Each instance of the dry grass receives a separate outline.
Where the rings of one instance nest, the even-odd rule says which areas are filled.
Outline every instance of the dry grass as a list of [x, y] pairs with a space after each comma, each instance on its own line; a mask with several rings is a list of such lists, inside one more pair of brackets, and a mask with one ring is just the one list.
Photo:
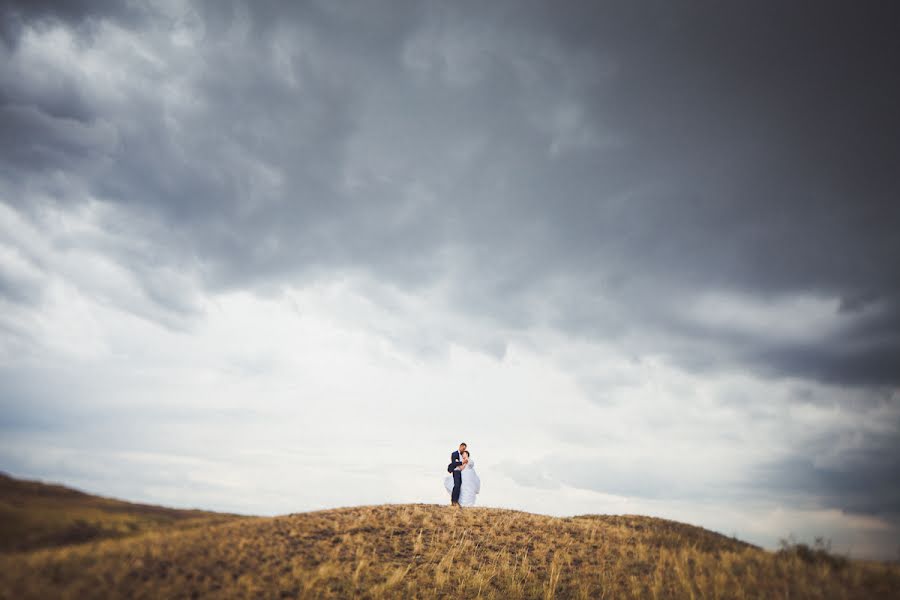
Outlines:
[[772, 553], [702, 529], [654, 518], [631, 516], [592, 516], [563, 519], [505, 510], [480, 508], [462, 510], [432, 505], [388, 505], [333, 510], [272, 518], [236, 519], [200, 527], [150, 531], [124, 538], [0, 555], [0, 597], [16, 598], [175, 597], [258, 598], [445, 598], [885, 598], [898, 597], [900, 568], [893, 564], [813, 560], [799, 552]]
[[142, 532], [203, 526], [233, 520], [237, 516], [196, 510], [179, 510], [157, 506], [137, 504], [91, 495], [61, 486], [14, 479], [0, 472], [0, 552], [21, 551], [87, 542], [93, 540], [131, 536]]

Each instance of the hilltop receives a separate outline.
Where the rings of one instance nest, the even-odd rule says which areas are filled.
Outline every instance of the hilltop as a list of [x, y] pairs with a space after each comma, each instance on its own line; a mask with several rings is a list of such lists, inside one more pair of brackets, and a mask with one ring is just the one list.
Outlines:
[[[611, 598], [643, 597], [674, 598], [709, 597], [736, 598], [895, 598], [900, 588], [900, 566], [849, 560], [823, 553], [792, 551], [773, 553], [707, 530], [667, 520], [637, 516], [589, 516], [559, 518], [491, 508], [458, 509], [426, 504], [356, 507], [264, 518], [168, 509], [99, 498], [60, 487], [5, 479], [0, 487], [4, 552], [0, 553], [0, 597], [19, 598], [164, 597], [289, 598], [300, 597]], [[78, 544], [60, 534], [73, 520], [59, 515], [69, 512], [100, 534]]]

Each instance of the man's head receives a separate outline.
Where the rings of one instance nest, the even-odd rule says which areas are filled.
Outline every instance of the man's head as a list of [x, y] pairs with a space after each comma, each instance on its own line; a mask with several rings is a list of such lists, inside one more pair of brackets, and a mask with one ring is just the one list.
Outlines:
[[459, 446], [459, 450], [460, 454], [466, 450], [467, 446], [467, 444], [465, 443], [460, 443]]

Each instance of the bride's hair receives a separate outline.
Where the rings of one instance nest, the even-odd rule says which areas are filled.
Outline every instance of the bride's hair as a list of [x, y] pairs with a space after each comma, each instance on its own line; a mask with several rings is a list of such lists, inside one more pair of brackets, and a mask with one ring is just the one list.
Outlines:
[[468, 457], [470, 457], [470, 454], [468, 450], [464, 450], [463, 453], [464, 454]]

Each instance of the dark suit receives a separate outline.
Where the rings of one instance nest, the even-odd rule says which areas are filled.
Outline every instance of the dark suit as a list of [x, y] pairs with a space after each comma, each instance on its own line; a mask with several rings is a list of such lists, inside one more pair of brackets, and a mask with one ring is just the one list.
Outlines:
[[453, 475], [454, 484], [451, 496], [451, 503], [458, 503], [461, 489], [461, 472], [456, 468], [462, 465], [460, 454], [458, 450], [451, 453], [451, 462], [448, 466], [447, 471]]
[[451, 462], [448, 466], [447, 471], [452, 473], [454, 469], [462, 464], [460, 455], [459, 451], [455, 451], [451, 453]]

